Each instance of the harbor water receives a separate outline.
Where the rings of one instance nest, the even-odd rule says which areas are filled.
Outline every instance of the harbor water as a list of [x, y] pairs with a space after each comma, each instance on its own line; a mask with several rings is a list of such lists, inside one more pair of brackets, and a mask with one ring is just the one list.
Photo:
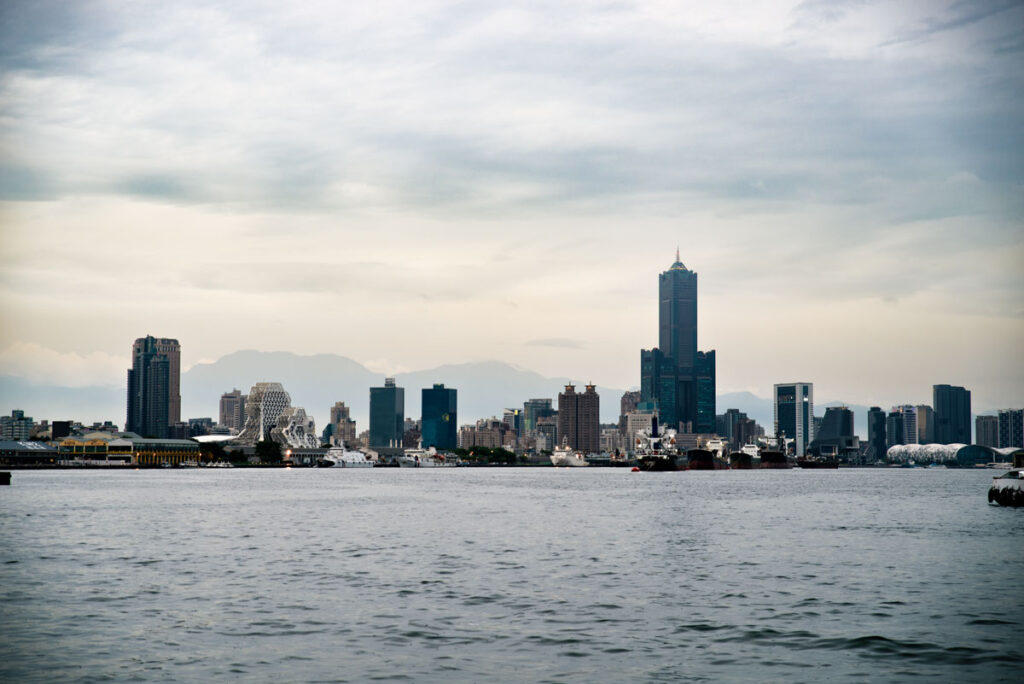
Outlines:
[[205, 681], [285, 682], [448, 681], [599, 682], [720, 681], [1021, 681], [1024, 671], [1024, 511], [987, 505], [989, 472], [931, 469], [631, 473], [624, 469], [463, 468], [457, 469], [202, 469], [122, 471], [18, 471], [0, 494], [0, 682]]

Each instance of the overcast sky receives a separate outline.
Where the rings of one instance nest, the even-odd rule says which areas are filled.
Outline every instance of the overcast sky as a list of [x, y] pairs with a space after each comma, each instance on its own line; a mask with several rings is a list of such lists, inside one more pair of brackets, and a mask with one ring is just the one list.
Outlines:
[[382, 372], [423, 369], [446, 363], [497, 359], [542, 373], [621, 387], [639, 385], [639, 348], [657, 345], [657, 274], [672, 264], [676, 247], [700, 280], [700, 348], [717, 350], [719, 392], [746, 389], [767, 397], [774, 382], [814, 381], [816, 398], [872, 404], [929, 402], [935, 382], [971, 388], [975, 410], [1024, 405], [1024, 4], [1017, 2], [536, 2], [52, 2], [5, 0], [0, 6], [0, 371], [48, 383], [123, 385], [133, 339], [146, 334], [179, 338], [185, 367], [243, 348], [342, 354]]

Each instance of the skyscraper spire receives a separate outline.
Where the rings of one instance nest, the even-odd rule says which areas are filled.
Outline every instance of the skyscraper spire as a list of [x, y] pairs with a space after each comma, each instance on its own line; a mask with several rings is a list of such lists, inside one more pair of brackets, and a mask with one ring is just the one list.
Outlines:
[[679, 246], [677, 245], [676, 255], [676, 259], [670, 268], [670, 270], [686, 270], [685, 265], [681, 262]]

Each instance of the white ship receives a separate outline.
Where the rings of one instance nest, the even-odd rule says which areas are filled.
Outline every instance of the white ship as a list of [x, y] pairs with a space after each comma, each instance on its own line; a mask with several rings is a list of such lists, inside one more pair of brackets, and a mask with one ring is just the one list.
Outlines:
[[457, 465], [456, 459], [452, 458], [447, 458], [442, 454], [438, 454], [436, 450], [433, 446], [426, 449], [420, 447], [405, 449], [403, 455], [398, 457], [399, 467], [452, 467]]
[[575, 467], [590, 466], [584, 457], [582, 453], [574, 450], [567, 445], [567, 439], [563, 438], [563, 443], [555, 448], [551, 456], [552, 465], [556, 467]]
[[334, 447], [330, 448], [324, 458], [319, 464], [328, 467], [357, 468], [366, 468], [373, 467], [373, 463], [361, 451], [352, 451], [346, 450], [343, 443], [338, 447]]

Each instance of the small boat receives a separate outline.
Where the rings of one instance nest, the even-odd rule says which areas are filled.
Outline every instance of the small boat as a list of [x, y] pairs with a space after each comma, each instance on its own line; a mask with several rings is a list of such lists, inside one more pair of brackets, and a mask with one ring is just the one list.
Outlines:
[[1015, 468], [993, 478], [988, 494], [988, 502], [1009, 507], [1019, 507], [1024, 506], [1024, 468]]

